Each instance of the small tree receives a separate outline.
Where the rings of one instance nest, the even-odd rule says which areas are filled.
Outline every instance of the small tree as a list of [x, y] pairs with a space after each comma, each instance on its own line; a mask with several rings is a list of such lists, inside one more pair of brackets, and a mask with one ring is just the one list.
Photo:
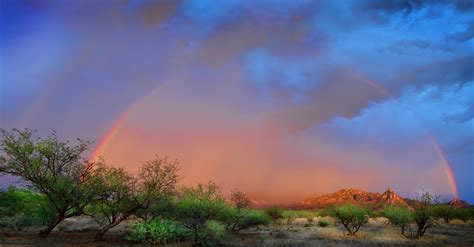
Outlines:
[[122, 168], [107, 166], [103, 160], [101, 160], [94, 167], [93, 185], [95, 188], [96, 195], [92, 204], [86, 210], [101, 227], [95, 236], [95, 241], [100, 241], [105, 233], [110, 229], [119, 224], [128, 217], [141, 206], [135, 199], [136, 179]]
[[448, 205], [444, 204], [445, 205], [438, 205], [434, 206], [433, 211], [435, 217], [442, 218], [445, 222], [445, 223], [449, 224], [450, 221], [455, 218], [456, 210], [452, 205]]
[[278, 220], [283, 218], [283, 209], [282, 209], [278, 207], [269, 207], [264, 210], [265, 213], [270, 216], [273, 222], [279, 221]]
[[365, 208], [355, 205], [348, 204], [336, 208], [332, 210], [332, 216], [338, 220], [345, 228], [348, 232], [348, 235], [353, 236], [359, 231], [360, 227], [364, 225], [368, 222], [369, 216], [369, 212]]
[[178, 176], [177, 172], [179, 169], [177, 161], [171, 162], [166, 158], [157, 157], [144, 163], [138, 179], [127, 172], [122, 168], [107, 166], [103, 160], [97, 163], [94, 171], [93, 182], [96, 193], [95, 201], [90, 209], [94, 218], [102, 227], [95, 236], [95, 241], [100, 241], [105, 233], [110, 229], [116, 226], [126, 219], [140, 210], [147, 212], [151, 205], [158, 202], [162, 198], [167, 196], [174, 191], [178, 180]]
[[411, 232], [411, 225], [413, 221], [413, 213], [406, 207], [396, 207], [392, 206], [385, 209], [383, 213], [384, 213], [385, 217], [387, 217], [392, 224], [400, 227], [402, 235], [406, 236], [406, 230], [410, 230], [410, 234]]
[[239, 212], [241, 209], [245, 209], [249, 208], [251, 202], [247, 195], [244, 193], [235, 189], [231, 191], [231, 200], [234, 205], [237, 209]]
[[417, 227], [417, 231], [415, 237], [420, 239], [433, 224], [434, 214], [434, 206], [437, 202], [439, 197], [435, 196], [428, 192], [425, 192], [416, 198], [414, 205], [414, 209], [413, 216]]
[[73, 146], [68, 142], [61, 142], [54, 132], [49, 136], [45, 138], [39, 138], [35, 137], [35, 131], [26, 129], [22, 130], [15, 129], [8, 131], [2, 129], [0, 132], [0, 148], [1, 152], [0, 163], [0, 174], [10, 174], [18, 177], [25, 181], [31, 189], [44, 195], [47, 200], [47, 207], [53, 211], [53, 216], [49, 220], [46, 228], [40, 231], [40, 236], [45, 237], [61, 222], [66, 218], [79, 215], [83, 213], [84, 208], [89, 202], [93, 194], [88, 185], [90, 170], [92, 165], [84, 161], [81, 157], [82, 153], [87, 150], [89, 142], [78, 139], [79, 144]]
[[455, 218], [461, 220], [465, 222], [468, 222], [471, 217], [472, 219], [472, 212], [469, 211], [472, 211], [468, 208], [455, 208], [454, 217]]
[[212, 182], [208, 182], [207, 184], [199, 184], [194, 187], [183, 188], [178, 200], [176, 207], [176, 219], [192, 231], [193, 237], [193, 244], [197, 245], [206, 238], [205, 234], [207, 228], [206, 224], [210, 221], [217, 219], [222, 211], [226, 206], [219, 186]]
[[244, 229], [261, 225], [266, 225], [271, 223], [271, 218], [266, 214], [262, 212], [248, 209], [243, 209], [239, 210], [235, 207], [228, 205], [223, 208], [218, 219], [226, 224], [227, 230], [235, 232]]
[[[137, 198], [143, 206], [142, 209], [148, 209], [156, 206], [167, 200], [177, 192], [177, 185], [180, 179], [179, 172], [180, 168], [178, 160], [171, 160], [167, 157], [154, 156], [155, 158], [144, 162], [137, 179], [138, 183], [138, 193]], [[146, 214], [149, 214], [148, 210], [143, 211], [145, 212], [141, 212], [142, 216], [146, 218]]]

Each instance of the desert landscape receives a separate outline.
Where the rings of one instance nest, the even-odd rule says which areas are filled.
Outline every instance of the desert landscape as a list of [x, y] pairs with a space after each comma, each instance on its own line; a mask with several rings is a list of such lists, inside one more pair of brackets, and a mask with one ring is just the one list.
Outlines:
[[375, 246], [474, 246], [474, 0], [0, 0], [0, 246]]

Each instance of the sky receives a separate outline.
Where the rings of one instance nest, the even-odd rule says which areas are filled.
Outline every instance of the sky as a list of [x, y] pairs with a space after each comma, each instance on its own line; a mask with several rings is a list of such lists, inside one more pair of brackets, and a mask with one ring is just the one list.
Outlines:
[[[430, 191], [448, 198], [458, 196], [474, 204], [474, 7], [472, 1], [406, 1], [218, 0], [156, 0], [55, 1], [33, 0], [2, 0], [0, 6], [0, 126], [4, 128], [34, 128], [43, 136], [54, 130], [65, 140], [80, 137], [94, 142], [84, 158], [101, 155], [110, 163], [136, 172], [142, 161], [153, 158], [155, 154], [180, 160], [183, 185], [212, 180], [223, 185], [224, 192], [236, 187], [262, 203], [288, 203], [345, 188], [357, 188], [380, 193], [390, 187], [403, 196], [411, 197], [422, 191]], [[11, 178], [1, 177], [2, 184], [10, 183]]]

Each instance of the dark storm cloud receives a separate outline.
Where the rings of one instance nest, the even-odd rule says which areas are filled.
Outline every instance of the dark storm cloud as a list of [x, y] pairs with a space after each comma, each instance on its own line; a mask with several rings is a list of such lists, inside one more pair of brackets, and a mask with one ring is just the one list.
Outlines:
[[453, 59], [445, 60], [439, 62], [428, 64], [403, 72], [392, 82], [391, 86], [396, 87], [403, 88], [403, 85], [414, 85], [418, 86], [431, 85], [447, 85], [460, 84], [461, 86], [467, 83], [474, 81], [474, 55], [470, 55]]

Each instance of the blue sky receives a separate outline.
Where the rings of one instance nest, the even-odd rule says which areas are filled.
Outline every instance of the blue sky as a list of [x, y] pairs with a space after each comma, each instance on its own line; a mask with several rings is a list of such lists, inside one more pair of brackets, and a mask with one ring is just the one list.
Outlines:
[[[170, 114], [170, 122], [184, 120], [191, 125], [176, 124], [181, 128], [204, 132], [187, 118], [201, 112], [219, 126], [238, 126], [225, 131], [229, 136], [237, 129], [245, 135], [258, 135], [268, 155], [255, 154], [256, 161], [267, 162], [278, 150], [288, 150], [282, 160], [294, 160], [299, 156], [309, 158], [298, 169], [317, 169], [331, 166], [336, 177], [347, 169], [353, 171], [394, 172], [395, 176], [383, 175], [391, 184], [374, 181], [366, 184], [356, 178], [350, 179], [352, 186], [380, 191], [390, 185], [408, 197], [420, 189], [428, 189], [441, 194], [449, 194], [449, 189], [441, 188], [447, 184], [436, 184], [439, 161], [426, 139], [431, 134], [439, 143], [452, 167], [461, 197], [474, 203], [474, 52], [474, 7], [472, 1], [307, 1], [303, 0], [251, 1], [238, 0], [156, 1], [139, 0], [123, 1], [21, 1], [5, 0], [0, 3], [0, 123], [3, 128], [20, 127], [37, 128], [43, 134], [55, 129], [65, 138], [80, 136], [97, 142], [128, 107], [158, 86], [174, 81], [165, 95], [153, 96], [143, 108], [149, 109], [147, 114], [137, 118], [133, 127], [158, 135], [164, 127], [150, 123], [159, 123], [164, 111]], [[300, 197], [312, 193], [295, 185], [290, 192]], [[290, 165], [279, 160], [275, 165], [290, 173]], [[226, 111], [234, 112], [232, 122], [222, 119]], [[181, 151], [170, 149], [179, 159], [182, 152], [199, 152], [195, 149]], [[322, 193], [338, 188], [336, 184], [313, 192]], [[278, 141], [271, 139], [261, 133], [277, 133]], [[262, 186], [262, 191], [269, 191], [281, 185]], [[227, 177], [216, 167], [213, 176]], [[114, 161], [118, 160], [111, 147], [108, 154]], [[431, 175], [420, 179], [423, 170], [429, 170]], [[123, 162], [133, 162], [140, 159], [137, 155]], [[249, 122], [258, 127], [246, 129]], [[239, 166], [237, 162], [227, 161], [232, 166]], [[267, 143], [279, 143], [277, 148]], [[164, 107], [160, 98], [167, 99]], [[182, 103], [194, 106], [183, 108]], [[204, 106], [199, 111], [192, 107]], [[419, 175], [403, 177], [410, 173]], [[261, 183], [251, 182], [254, 187]]]

